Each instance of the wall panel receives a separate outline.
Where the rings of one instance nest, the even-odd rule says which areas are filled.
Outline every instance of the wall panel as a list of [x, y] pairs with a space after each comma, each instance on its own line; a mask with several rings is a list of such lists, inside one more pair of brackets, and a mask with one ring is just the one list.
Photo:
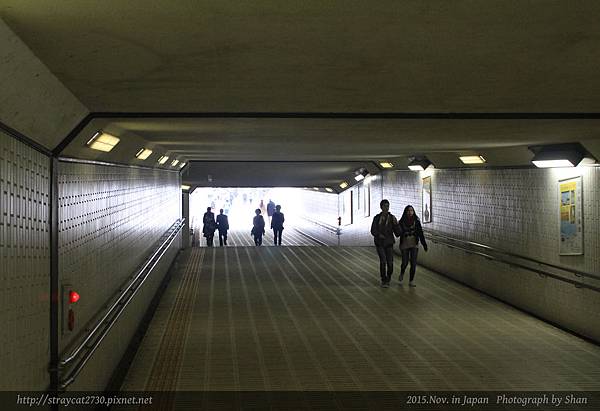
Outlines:
[[[600, 168], [582, 168], [569, 169], [435, 170], [426, 173], [432, 175], [432, 223], [424, 225], [425, 230], [431, 230], [457, 238], [477, 242], [549, 263], [573, 268], [596, 274], [600, 273]], [[419, 262], [424, 265], [574, 331], [600, 342], [600, 293], [579, 289], [571, 285], [523, 270], [440, 245], [430, 244], [430, 251], [419, 253]], [[578, 176], [583, 176], [584, 256], [559, 256], [558, 180]], [[421, 178], [426, 174], [407, 171], [391, 171], [383, 173], [383, 196], [390, 200], [392, 213], [399, 217], [405, 205], [412, 204], [418, 216], [422, 216], [421, 197]], [[343, 245], [373, 245], [367, 225], [360, 221], [344, 228]]]
[[[113, 297], [155, 247], [158, 239], [181, 215], [181, 199], [180, 178], [178, 173], [160, 170], [64, 162], [59, 163], [59, 271], [61, 284], [69, 284], [82, 295], [75, 307], [76, 324], [75, 331], [61, 335], [60, 346], [63, 351], [104, 308], [105, 303]], [[170, 260], [152, 273], [153, 279], [144, 284], [145, 290], [136, 296], [136, 301], [119, 321], [119, 325], [112, 330], [110, 338], [103, 342], [102, 355], [98, 351], [80, 378], [88, 378], [90, 385], [86, 385], [85, 389], [103, 389], [131, 337], [153, 294], [146, 291], [157, 287], [170, 264]], [[179, 241], [171, 249], [179, 249]], [[168, 257], [174, 257], [172, 250]]]
[[0, 362], [2, 369], [0, 376], [0, 390], [45, 390], [49, 384], [48, 366], [49, 356], [49, 284], [50, 264], [48, 207], [49, 193], [49, 158], [0, 131], [0, 325]]
[[[348, 190], [352, 191], [353, 201], [353, 223], [350, 225], [342, 225], [341, 245], [346, 246], [354, 246], [373, 245], [373, 238], [370, 233], [370, 229], [373, 217], [381, 211], [379, 204], [383, 198], [383, 179], [384, 175], [380, 174], [366, 179], [349, 189], [339, 195], [340, 200]], [[365, 216], [364, 207], [364, 197], [365, 193], [370, 193], [370, 212], [368, 216]], [[398, 205], [390, 199], [390, 212], [398, 217]], [[364, 190], [366, 186], [370, 186], [368, 190]]]

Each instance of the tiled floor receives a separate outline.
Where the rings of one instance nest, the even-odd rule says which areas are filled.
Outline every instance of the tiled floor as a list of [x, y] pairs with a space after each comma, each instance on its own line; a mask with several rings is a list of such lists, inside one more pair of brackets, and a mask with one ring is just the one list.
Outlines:
[[585, 341], [437, 274], [418, 268], [416, 288], [398, 285], [396, 277], [390, 289], [380, 289], [376, 252], [372, 247], [252, 247], [196, 248], [180, 254], [181, 268], [173, 277], [123, 384], [122, 390], [248, 391], [307, 390], [351, 391], [365, 390], [600, 390], [600, 347]]
[[[289, 246], [316, 246], [321, 245], [319, 239], [317, 239], [307, 232], [310, 230], [301, 230], [294, 227], [287, 227], [283, 230], [282, 239], [282, 245]], [[246, 230], [229, 230], [227, 243], [229, 247], [236, 246], [255, 246], [253, 237], [250, 233], [250, 229]], [[274, 246], [274, 238], [273, 231], [269, 229], [265, 229], [262, 246]], [[220, 245], [219, 241], [218, 230], [215, 234], [213, 243], [216, 248]], [[200, 239], [199, 247], [206, 247], [206, 239], [202, 236]], [[201, 233], [201, 228], [197, 228], [197, 232]]]

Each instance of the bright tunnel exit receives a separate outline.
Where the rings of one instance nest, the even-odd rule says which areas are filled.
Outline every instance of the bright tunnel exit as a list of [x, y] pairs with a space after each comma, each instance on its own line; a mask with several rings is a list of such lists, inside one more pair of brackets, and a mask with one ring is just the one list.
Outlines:
[[[337, 213], [337, 195], [313, 192], [305, 189], [276, 187], [266, 188], [216, 188], [198, 187], [190, 194], [190, 228], [192, 232], [192, 245], [196, 247], [204, 247], [208, 245], [203, 232], [203, 216], [209, 206], [216, 217], [221, 209], [228, 218], [229, 225], [227, 246], [255, 246], [251, 232], [255, 210], [260, 209], [265, 222], [264, 246], [274, 245], [273, 231], [271, 229], [271, 210], [279, 204], [285, 219], [281, 245], [333, 245], [337, 243], [334, 224]], [[220, 246], [219, 230], [215, 230], [214, 246]], [[324, 218], [322, 210], [329, 214], [326, 218], [331, 222], [330, 226], [321, 222]]]

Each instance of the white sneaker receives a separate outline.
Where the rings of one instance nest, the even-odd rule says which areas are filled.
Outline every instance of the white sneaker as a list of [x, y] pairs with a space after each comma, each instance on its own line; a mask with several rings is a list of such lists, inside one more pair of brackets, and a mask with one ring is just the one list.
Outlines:
[[410, 287], [416, 287], [416, 285], [414, 281], [410, 281], [409, 284]]

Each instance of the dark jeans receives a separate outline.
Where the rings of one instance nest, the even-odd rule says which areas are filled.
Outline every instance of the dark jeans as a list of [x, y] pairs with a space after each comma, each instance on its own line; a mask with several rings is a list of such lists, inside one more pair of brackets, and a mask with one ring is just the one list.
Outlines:
[[375, 246], [379, 257], [380, 263], [380, 274], [382, 282], [389, 282], [393, 273], [393, 245], [388, 246]]
[[410, 261], [410, 281], [413, 281], [415, 276], [417, 263], [418, 247], [412, 247], [414, 248], [402, 249], [401, 248], [402, 258], [401, 272], [403, 275]]
[[281, 239], [283, 228], [275, 228], [273, 229], [274, 235], [274, 244], [277, 245], [281, 245]]
[[262, 240], [263, 234], [261, 233], [259, 234], [254, 234], [254, 237], [255, 245], [260, 246], [258, 245], [262, 245]]
[[227, 230], [221, 231], [220, 229], [219, 232], [219, 240], [220, 246], [227, 245]]

